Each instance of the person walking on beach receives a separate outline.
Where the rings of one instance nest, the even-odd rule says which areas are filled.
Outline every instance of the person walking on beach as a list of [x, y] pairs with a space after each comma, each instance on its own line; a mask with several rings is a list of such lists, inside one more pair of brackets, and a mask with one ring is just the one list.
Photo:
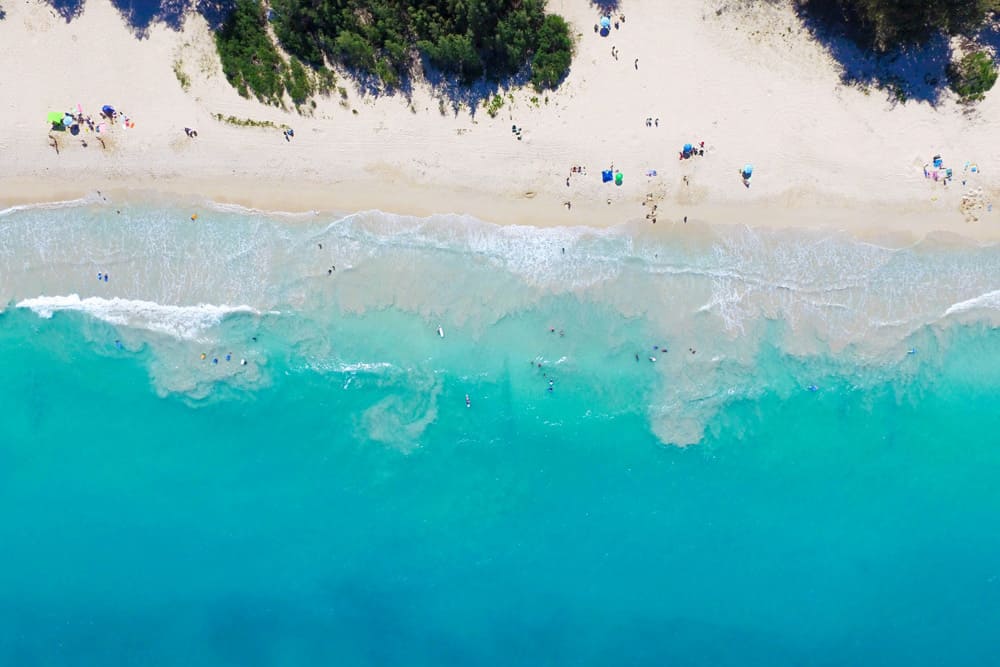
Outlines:
[[634, 66], [635, 70], [638, 70], [638, 58], [636, 58], [634, 62]]

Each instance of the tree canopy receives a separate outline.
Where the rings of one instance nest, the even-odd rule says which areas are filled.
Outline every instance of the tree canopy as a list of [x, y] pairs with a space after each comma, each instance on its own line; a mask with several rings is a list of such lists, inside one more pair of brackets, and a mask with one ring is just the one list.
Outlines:
[[885, 51], [904, 46], [920, 43], [936, 32], [955, 34], [970, 32], [981, 27], [989, 14], [1000, 9], [1000, 0], [799, 0], [800, 4], [808, 10], [839, 17], [847, 24], [855, 28], [856, 35], [867, 39], [877, 51]]
[[377, 77], [388, 86], [395, 85], [410, 72], [415, 57], [423, 55], [432, 66], [467, 83], [481, 76], [496, 80], [530, 67], [532, 81], [538, 88], [555, 87], [568, 70], [573, 49], [568, 26], [560, 17], [545, 14], [545, 0], [272, 0], [274, 31], [282, 45], [288, 52], [317, 67], [329, 60]]

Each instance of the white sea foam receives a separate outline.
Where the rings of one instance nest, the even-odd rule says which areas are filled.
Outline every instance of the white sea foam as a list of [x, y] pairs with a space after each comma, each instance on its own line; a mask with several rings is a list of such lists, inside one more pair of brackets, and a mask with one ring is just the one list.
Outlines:
[[228, 315], [234, 313], [245, 313], [260, 314], [257, 310], [245, 305], [237, 306], [202, 304], [188, 306], [166, 305], [148, 301], [117, 298], [88, 297], [81, 299], [77, 293], [65, 296], [43, 296], [22, 300], [15, 305], [19, 308], [27, 308], [44, 318], [51, 318], [56, 311], [79, 311], [111, 324], [143, 329], [168, 335], [179, 339], [194, 340], [204, 331], [219, 324]]
[[2, 209], [0, 209], [0, 218], [19, 212], [39, 210], [52, 210], [78, 207], [93, 203], [100, 201], [100, 199], [95, 193], [81, 198], [51, 202], [17, 205]]
[[1000, 290], [994, 290], [952, 305], [945, 311], [944, 317], [974, 309], [995, 309], [1000, 310]]
[[207, 200], [204, 205], [208, 208], [222, 213], [240, 215], [261, 215], [274, 218], [276, 217], [285, 218], [305, 217], [312, 218], [320, 214], [319, 210], [312, 210], [296, 212], [285, 211], [269, 210], [243, 206], [238, 204], [217, 202], [213, 200]]

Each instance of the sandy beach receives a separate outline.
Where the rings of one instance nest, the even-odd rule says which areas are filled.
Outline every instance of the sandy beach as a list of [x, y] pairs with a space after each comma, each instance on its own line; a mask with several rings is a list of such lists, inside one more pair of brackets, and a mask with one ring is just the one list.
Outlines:
[[[592, 32], [600, 11], [586, 3], [556, 0], [549, 7], [569, 19], [578, 38], [571, 74], [557, 91], [539, 94], [528, 88], [501, 92], [506, 100], [496, 117], [445, 98], [423, 83], [408, 95], [366, 96], [342, 73], [338, 81], [347, 96], [320, 97], [309, 116], [242, 99], [223, 77], [209, 27], [199, 15], [189, 15], [181, 32], [158, 23], [138, 38], [109, 1], [89, 0], [81, 15], [67, 22], [44, 2], [9, 3], [0, 26], [0, 70], [6, 95], [0, 105], [0, 206], [72, 199], [91, 193], [165, 193], [271, 210], [381, 210], [405, 214], [462, 213], [500, 224], [611, 225], [655, 217], [658, 230], [687, 222], [838, 228], [873, 236], [902, 232], [920, 237], [938, 230], [989, 241], [1000, 238], [1000, 179], [995, 175], [1000, 149], [1000, 95], [991, 94], [970, 113], [948, 96], [936, 106], [916, 101], [893, 106], [882, 92], [841, 85], [837, 63], [787, 6], [741, 9], [738, 2], [681, 2], [665, 11], [659, 2], [629, 0], [620, 7], [627, 20], [605, 38]], [[59, 153], [51, 145], [46, 113], [79, 108], [95, 117], [106, 103], [128, 116], [135, 127], [115, 126], [106, 135], [55, 133]], [[956, 174], [949, 186], [924, 177], [924, 166], [938, 153]], [[601, 171], [612, 166], [625, 176], [621, 187], [601, 181]], [[678, 160], [682, 145], [704, 143], [704, 155]], [[219, 116], [271, 123], [269, 127], [243, 127], [218, 120]], [[738, 171], [748, 162], [755, 166], [750, 188], [744, 187]], [[285, 141], [280, 126], [294, 127], [294, 139]], [[197, 139], [185, 136], [185, 127], [197, 130]], [[175, 69], [190, 82], [185, 91]]]

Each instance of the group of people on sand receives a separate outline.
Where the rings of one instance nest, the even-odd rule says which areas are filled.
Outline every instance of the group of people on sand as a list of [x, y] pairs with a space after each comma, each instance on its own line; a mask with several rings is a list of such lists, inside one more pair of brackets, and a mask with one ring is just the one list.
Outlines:
[[587, 175], [586, 167], [577, 166], [573, 166], [570, 171], [570, 175], [566, 179], [566, 186], [569, 187], [570, 185], [570, 179], [574, 174], [578, 174]]
[[[63, 118], [71, 119], [52, 124], [52, 130], [67, 131], [74, 136], [79, 135], [81, 131], [93, 133], [97, 135], [107, 132], [108, 124], [113, 125], [120, 120], [123, 126], [129, 128], [134, 128], [135, 124], [128, 116], [110, 107], [104, 107], [99, 114], [99, 120], [95, 122], [91, 115], [83, 113], [82, 108], [77, 104], [77, 113], [67, 112]], [[59, 154], [60, 146], [58, 138], [50, 132], [48, 136], [52, 148]], [[107, 147], [102, 137], [96, 136], [103, 149]], [[80, 137], [81, 145], [86, 148], [88, 144], [86, 138]]]

